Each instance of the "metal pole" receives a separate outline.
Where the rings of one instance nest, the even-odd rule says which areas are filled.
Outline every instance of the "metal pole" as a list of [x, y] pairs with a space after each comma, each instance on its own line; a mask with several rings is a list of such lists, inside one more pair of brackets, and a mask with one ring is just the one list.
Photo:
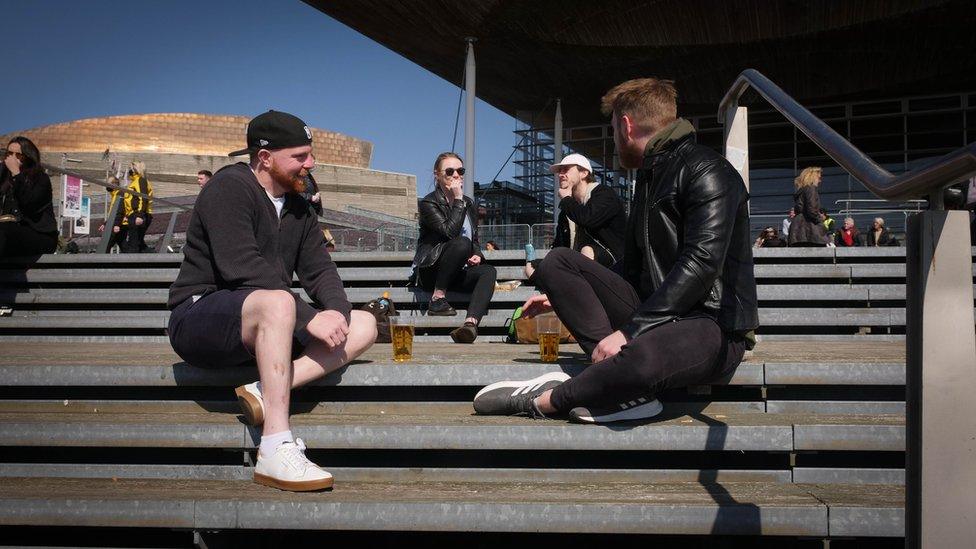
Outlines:
[[976, 469], [973, 465], [976, 448], [976, 334], [974, 327], [972, 269], [968, 211], [926, 211], [910, 217], [907, 233], [906, 428], [906, 548], [971, 547], [976, 535]]
[[108, 253], [111, 240], [114, 233], [113, 231], [114, 223], [116, 217], [122, 201], [122, 193], [118, 193], [116, 200], [113, 200], [106, 216], [103, 233], [97, 249], [97, 253], [102, 254]]
[[169, 222], [165, 234], [160, 240], [157, 247], [157, 253], [166, 253], [168, 247], [172, 240], [179, 212], [174, 210], [171, 214]]
[[465, 128], [465, 152], [464, 159], [466, 170], [463, 181], [464, 189], [464, 194], [474, 199], [475, 147], [475, 110], [476, 88], [476, 66], [473, 45], [476, 39], [468, 36], [465, 40], [467, 44], [467, 52], [465, 74], [465, 97], [466, 101]]
[[[561, 99], [557, 98], [556, 103], [556, 108], [554, 118], [554, 158], [553, 162], [558, 164], [562, 159], [563, 127], [563, 123], [561, 111]], [[553, 192], [553, 223], [557, 223], [560, 210], [555, 189], [558, 184], [558, 179], [554, 175]]]

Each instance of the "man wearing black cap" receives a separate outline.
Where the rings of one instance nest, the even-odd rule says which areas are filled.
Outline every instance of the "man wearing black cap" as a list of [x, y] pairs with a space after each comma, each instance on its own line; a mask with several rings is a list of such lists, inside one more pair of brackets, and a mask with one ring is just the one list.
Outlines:
[[[248, 424], [264, 427], [254, 475], [255, 482], [286, 490], [317, 490], [332, 487], [333, 477], [304, 456], [305, 443], [292, 437], [289, 424], [289, 392], [348, 363], [372, 345], [377, 335], [374, 317], [366, 311], [352, 311], [336, 267], [329, 255], [316, 219], [298, 193], [304, 190], [304, 178], [314, 165], [311, 131], [298, 117], [282, 112], [270, 111], [254, 118], [247, 127], [247, 147], [230, 155], [248, 154], [251, 162], [234, 164], [219, 170], [199, 193], [187, 232], [184, 261], [169, 296], [169, 334], [174, 350], [190, 365], [207, 368], [257, 365], [261, 380], [235, 389]], [[304, 289], [322, 310], [311, 307], [289, 289], [295, 273]]]

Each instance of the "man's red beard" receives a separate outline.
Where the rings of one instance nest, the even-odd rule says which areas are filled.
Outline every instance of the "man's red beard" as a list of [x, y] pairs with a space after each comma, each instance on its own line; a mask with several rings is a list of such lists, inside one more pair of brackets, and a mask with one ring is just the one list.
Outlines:
[[304, 178], [308, 174], [307, 170], [303, 169], [296, 175], [292, 176], [286, 173], [278, 167], [276, 163], [272, 160], [272, 164], [269, 169], [269, 173], [274, 181], [279, 185], [284, 188], [294, 192], [301, 193], [306, 190], [306, 186]]

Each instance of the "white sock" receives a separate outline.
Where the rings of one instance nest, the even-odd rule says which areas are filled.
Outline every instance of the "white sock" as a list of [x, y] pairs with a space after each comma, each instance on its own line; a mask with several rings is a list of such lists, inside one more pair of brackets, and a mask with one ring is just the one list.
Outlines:
[[263, 396], [262, 385], [260, 381], [258, 381], [254, 383], [259, 394], [261, 394], [263, 398]]
[[295, 442], [291, 430], [280, 432], [274, 434], [262, 436], [259, 448], [260, 453], [266, 456], [272, 456], [277, 447], [282, 444], [288, 442]]

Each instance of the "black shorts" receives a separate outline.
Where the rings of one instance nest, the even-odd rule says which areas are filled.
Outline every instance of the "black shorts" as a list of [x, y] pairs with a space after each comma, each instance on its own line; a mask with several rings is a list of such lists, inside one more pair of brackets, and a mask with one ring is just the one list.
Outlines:
[[[203, 368], [217, 368], [243, 366], [255, 366], [255, 355], [242, 342], [242, 308], [245, 300], [256, 288], [232, 290], [220, 290], [204, 295], [195, 301], [191, 297], [172, 310], [168, 325], [168, 332], [171, 344], [176, 353], [190, 365]], [[292, 343], [292, 359], [296, 358], [304, 352], [304, 346], [294, 337]]]

